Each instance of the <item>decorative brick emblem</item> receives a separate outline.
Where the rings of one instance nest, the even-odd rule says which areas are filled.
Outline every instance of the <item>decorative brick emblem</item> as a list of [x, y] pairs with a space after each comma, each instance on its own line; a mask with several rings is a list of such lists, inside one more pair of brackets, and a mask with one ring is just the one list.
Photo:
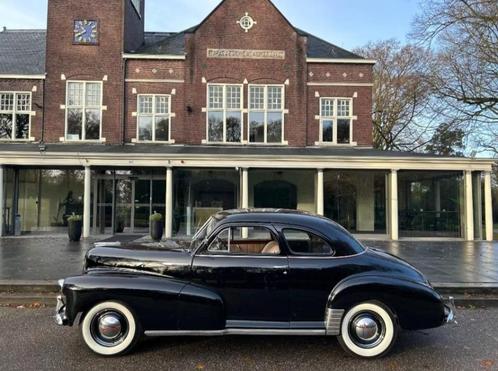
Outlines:
[[257, 24], [257, 22], [250, 16], [248, 12], [246, 12], [244, 16], [238, 21], [237, 22], [245, 32], [247, 32], [251, 29], [252, 29], [255, 24]]

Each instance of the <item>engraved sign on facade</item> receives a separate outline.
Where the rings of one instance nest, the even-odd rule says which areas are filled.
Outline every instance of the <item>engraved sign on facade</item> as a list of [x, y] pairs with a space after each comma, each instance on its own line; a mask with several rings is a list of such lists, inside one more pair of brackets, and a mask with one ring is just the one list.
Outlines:
[[281, 60], [285, 59], [285, 51], [277, 50], [255, 50], [233, 49], [207, 49], [207, 58], [230, 59], [276, 59]]

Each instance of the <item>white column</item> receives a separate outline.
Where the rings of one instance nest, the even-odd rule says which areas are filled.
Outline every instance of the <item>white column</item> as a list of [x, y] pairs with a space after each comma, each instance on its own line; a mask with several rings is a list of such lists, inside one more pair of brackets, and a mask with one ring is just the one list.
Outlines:
[[4, 211], [5, 202], [5, 198], [4, 189], [5, 191], [4, 182], [4, 166], [0, 166], [0, 237], [4, 235], [5, 231], [4, 230], [4, 215], [5, 209]]
[[321, 168], [317, 171], [316, 184], [316, 211], [318, 215], [324, 215], [324, 172]]
[[90, 166], [85, 166], [84, 189], [84, 198], [83, 221], [83, 238], [87, 238], [90, 237], [90, 223], [91, 217], [90, 219], [91, 207], [91, 170]]
[[473, 201], [473, 186], [472, 171], [468, 170], [464, 172], [464, 187], [465, 191], [464, 195], [465, 213], [465, 239], [468, 241], [474, 241], [474, 224]]
[[393, 241], [397, 241], [399, 238], [398, 208], [398, 174], [397, 170], [392, 170], [389, 176], [389, 229], [390, 237]]
[[493, 222], [492, 199], [491, 176], [491, 172], [484, 172], [484, 188], [485, 218], [486, 240], [489, 241], [493, 241], [494, 233], [493, 229], [494, 227]]
[[173, 169], [169, 166], [166, 171], [166, 190], [165, 221], [165, 238], [170, 240], [173, 236]]
[[242, 188], [241, 193], [241, 208], [244, 209], [248, 209], [249, 207], [249, 186], [248, 171], [247, 167], [242, 169], [242, 173], [241, 188]]

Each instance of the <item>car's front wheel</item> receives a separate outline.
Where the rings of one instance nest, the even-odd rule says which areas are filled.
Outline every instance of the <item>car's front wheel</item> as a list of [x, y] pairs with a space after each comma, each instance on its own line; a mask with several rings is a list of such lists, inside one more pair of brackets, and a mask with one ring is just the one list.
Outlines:
[[97, 354], [105, 356], [114, 356], [126, 353], [131, 350], [140, 336], [140, 327], [136, 319], [131, 310], [121, 303], [109, 301], [94, 306], [87, 312], [81, 324], [82, 337], [89, 348]]
[[390, 309], [378, 302], [367, 302], [356, 305], [348, 310], [343, 319], [341, 327], [341, 334], [338, 338], [341, 345], [348, 353], [365, 358], [375, 358], [384, 356], [390, 351], [396, 340], [398, 332], [398, 326], [396, 318]]

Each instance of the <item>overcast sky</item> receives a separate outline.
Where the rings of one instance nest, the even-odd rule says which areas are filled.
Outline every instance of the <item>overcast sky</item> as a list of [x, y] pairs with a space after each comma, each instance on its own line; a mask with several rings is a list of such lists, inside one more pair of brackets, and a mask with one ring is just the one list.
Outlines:
[[[273, 1], [294, 25], [340, 46], [351, 49], [363, 45], [369, 41], [394, 38], [404, 41], [414, 17], [418, 10], [418, 0], [275, 0]], [[146, 29], [152, 31], [180, 31], [199, 23], [221, 0], [146, 0]], [[9, 28], [45, 28], [47, 0], [0, 0], [0, 25]]]

